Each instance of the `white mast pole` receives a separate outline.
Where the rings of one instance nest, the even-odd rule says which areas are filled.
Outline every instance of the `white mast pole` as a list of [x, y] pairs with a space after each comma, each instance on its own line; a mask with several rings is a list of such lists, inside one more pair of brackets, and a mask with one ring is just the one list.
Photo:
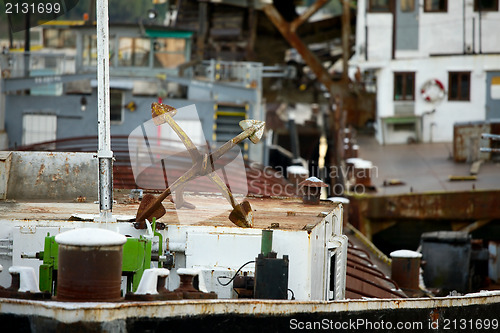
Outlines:
[[97, 36], [97, 59], [98, 103], [98, 164], [99, 175], [98, 179], [99, 187], [100, 222], [107, 222], [112, 220], [113, 192], [113, 153], [111, 149], [110, 130], [110, 105], [109, 82], [109, 28], [108, 5], [108, 0], [96, 0]]

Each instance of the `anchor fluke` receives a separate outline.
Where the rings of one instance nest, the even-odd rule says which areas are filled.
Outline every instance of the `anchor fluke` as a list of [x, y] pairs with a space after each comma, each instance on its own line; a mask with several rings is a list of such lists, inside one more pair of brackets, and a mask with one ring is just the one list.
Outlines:
[[231, 213], [230, 212], [229, 218], [231, 222], [240, 227], [249, 228], [253, 228], [253, 214], [252, 209], [248, 201], [244, 201], [240, 204], [236, 205]]
[[239, 122], [239, 124], [240, 128], [244, 130], [244, 131], [250, 128], [255, 131], [248, 137], [251, 141], [251, 142], [255, 144], [259, 142], [263, 135], [265, 126], [265, 122], [251, 119], [247, 119], [249, 120], [243, 120]]
[[153, 121], [156, 126], [157, 126], [161, 125], [169, 121], [165, 118], [169, 116], [172, 117], [177, 113], [177, 109], [171, 106], [154, 102], [151, 106], [152, 116]]
[[154, 216], [157, 219], [161, 218], [167, 212], [162, 204], [157, 205], [155, 209], [152, 212], [145, 215], [144, 214], [147, 210], [154, 202], [156, 198], [153, 194], [145, 194], [142, 199], [138, 209], [137, 214], [136, 222], [140, 224], [145, 227], [144, 221], [147, 220], [151, 221]]

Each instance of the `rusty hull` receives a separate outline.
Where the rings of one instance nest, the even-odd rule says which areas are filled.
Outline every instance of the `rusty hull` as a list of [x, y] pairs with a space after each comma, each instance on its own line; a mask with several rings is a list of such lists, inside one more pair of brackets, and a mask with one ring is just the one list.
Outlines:
[[56, 331], [54, 330], [75, 331], [83, 329], [95, 331], [114, 330], [133, 332], [150, 330], [191, 331], [202, 328], [206, 331], [223, 332], [234, 332], [235, 327], [244, 327], [246, 331], [288, 331], [296, 322], [344, 323], [355, 322], [358, 327], [348, 326], [343, 330], [373, 331], [367, 326], [368, 322], [380, 324], [381, 320], [395, 326], [398, 322], [421, 323], [403, 331], [410, 332], [444, 332], [450, 330], [450, 322], [463, 320], [483, 323], [497, 319], [500, 308], [500, 292], [489, 292], [456, 297], [426, 299], [358, 300], [327, 302], [319, 301], [307, 302], [264, 300], [205, 300], [105, 303], [82, 303], [77, 306], [73, 303], [51, 302], [5, 299], [1, 299], [0, 318], [3, 328], [10, 332], [16, 332], [35, 327], [41, 331]]

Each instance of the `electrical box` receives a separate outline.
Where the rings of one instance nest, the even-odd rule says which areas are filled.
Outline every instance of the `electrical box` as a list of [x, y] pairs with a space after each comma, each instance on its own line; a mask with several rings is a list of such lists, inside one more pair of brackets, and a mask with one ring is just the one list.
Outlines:
[[288, 299], [288, 272], [289, 260], [287, 255], [284, 255], [282, 259], [277, 258], [275, 252], [270, 252], [266, 257], [262, 253], [256, 258], [255, 267], [254, 299]]

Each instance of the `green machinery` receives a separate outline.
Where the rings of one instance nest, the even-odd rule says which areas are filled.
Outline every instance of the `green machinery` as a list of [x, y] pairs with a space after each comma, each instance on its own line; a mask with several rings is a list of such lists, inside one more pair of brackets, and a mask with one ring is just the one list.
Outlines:
[[[145, 270], [151, 268], [152, 254], [152, 239], [149, 237], [141, 236], [137, 238], [128, 237], [126, 242], [123, 247], [122, 275], [127, 277], [126, 282], [126, 292], [135, 292]], [[58, 266], [58, 245], [55, 240], [55, 236], [48, 234], [45, 238], [44, 251], [38, 253], [37, 257], [44, 262], [39, 267], [39, 287], [42, 292], [47, 292], [54, 293]], [[158, 232], [154, 231], [153, 235], [159, 237], [159, 254], [162, 254], [162, 248], [163, 236]], [[155, 230], [156, 224], [155, 218], [153, 221], [152, 230]], [[158, 267], [162, 267], [162, 261], [158, 259]]]

